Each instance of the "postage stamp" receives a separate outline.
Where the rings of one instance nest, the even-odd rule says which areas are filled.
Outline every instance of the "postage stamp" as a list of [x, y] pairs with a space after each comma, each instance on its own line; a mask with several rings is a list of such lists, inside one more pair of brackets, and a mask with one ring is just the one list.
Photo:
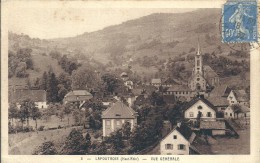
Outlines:
[[228, 43], [232, 43], [253, 42], [257, 42], [258, 38], [257, 25], [257, 2], [255, 1], [251, 1], [245, 0], [243, 1], [228, 1], [228, 2], [224, 4], [222, 11], [223, 15], [222, 22], [222, 41]]

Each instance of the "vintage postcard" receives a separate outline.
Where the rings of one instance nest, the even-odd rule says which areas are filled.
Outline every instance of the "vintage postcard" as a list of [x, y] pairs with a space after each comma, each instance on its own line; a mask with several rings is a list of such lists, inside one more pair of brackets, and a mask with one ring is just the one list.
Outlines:
[[7, 1], [2, 1], [1, 12], [1, 153], [1, 162], [6, 163], [19, 162], [23, 163], [56, 161], [61, 162], [188, 162], [200, 163], [219, 162], [253, 163], [260, 162], [260, 129], [259, 125], [260, 81], [259, 12], [259, 2], [255, 0], [183, 1], [41, 1]]

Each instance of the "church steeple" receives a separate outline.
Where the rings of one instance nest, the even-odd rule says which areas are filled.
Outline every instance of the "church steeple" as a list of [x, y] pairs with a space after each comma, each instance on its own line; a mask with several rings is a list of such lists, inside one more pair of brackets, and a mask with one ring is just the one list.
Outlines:
[[200, 49], [200, 45], [198, 41], [198, 46], [197, 53], [195, 57], [195, 61], [194, 74], [199, 74], [203, 76], [203, 61]]

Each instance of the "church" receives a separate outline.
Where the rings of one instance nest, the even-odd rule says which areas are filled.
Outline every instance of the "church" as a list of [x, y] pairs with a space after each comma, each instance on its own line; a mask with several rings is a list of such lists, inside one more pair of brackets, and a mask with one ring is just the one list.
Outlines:
[[197, 53], [195, 56], [195, 64], [192, 72], [192, 76], [188, 84], [188, 86], [192, 91], [201, 92], [208, 92], [213, 88], [211, 87], [215, 86], [219, 85], [219, 78], [217, 74], [210, 67], [206, 65], [205, 67], [203, 64], [203, 57], [200, 50], [200, 46], [198, 44], [198, 48]]
[[210, 66], [206, 65], [203, 64], [203, 56], [200, 49], [200, 45], [198, 43], [198, 48], [194, 58], [195, 59], [194, 66], [191, 77], [188, 82], [187, 84], [176, 84], [172, 85], [168, 88], [164, 94], [165, 95], [173, 95], [175, 100], [190, 100], [194, 97], [199, 94], [201, 95], [208, 96], [208, 94], [212, 89], [213, 88], [219, 85], [219, 77], [216, 73]]

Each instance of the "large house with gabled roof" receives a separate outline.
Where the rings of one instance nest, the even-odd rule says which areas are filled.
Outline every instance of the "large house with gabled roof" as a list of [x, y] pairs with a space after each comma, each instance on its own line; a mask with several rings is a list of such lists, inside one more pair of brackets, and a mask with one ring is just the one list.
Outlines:
[[46, 109], [48, 107], [46, 97], [46, 91], [44, 90], [38, 90], [20, 89], [10, 89], [9, 92], [8, 97], [9, 95], [9, 104], [12, 103], [16, 104], [17, 107], [20, 108], [21, 103], [25, 100], [29, 99], [35, 103], [35, 106], [39, 108], [40, 109]]
[[86, 101], [94, 97], [93, 96], [93, 95], [87, 91], [85, 90], [73, 90], [71, 91], [65, 95], [63, 100], [64, 104], [69, 103], [78, 103], [79, 105], [79, 107], [83, 105]]
[[203, 97], [200, 96], [193, 99], [185, 105], [184, 106], [183, 108], [184, 112], [184, 117], [185, 119], [196, 120], [199, 116], [201, 120], [216, 120], [216, 114], [217, 110], [213, 104]]
[[190, 148], [196, 136], [196, 134], [187, 126], [182, 124], [178, 124], [173, 130], [160, 141], [160, 154], [163, 155], [189, 155], [190, 153]]
[[133, 129], [137, 124], [137, 112], [136, 112], [130, 107], [129, 107], [121, 101], [119, 100], [111, 105], [111, 106], [104, 111], [102, 113], [102, 121], [103, 133], [103, 137], [109, 136], [111, 133], [121, 128], [125, 122], [129, 122], [131, 125], [131, 129]]

